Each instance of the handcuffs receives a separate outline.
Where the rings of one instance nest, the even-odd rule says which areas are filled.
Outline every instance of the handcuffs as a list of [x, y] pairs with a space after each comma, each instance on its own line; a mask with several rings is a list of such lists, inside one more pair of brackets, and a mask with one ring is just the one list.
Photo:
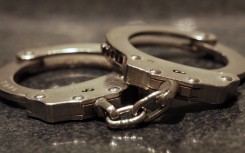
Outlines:
[[[223, 103], [236, 92], [240, 82], [245, 76], [245, 62], [244, 57], [231, 49], [216, 42], [217, 40], [213, 34], [198, 32], [186, 32], [162, 26], [155, 26], [142, 25], [138, 26], [126, 26], [113, 29], [106, 36], [107, 42], [101, 45], [97, 44], [72, 44], [19, 52], [16, 61], [1, 68], [0, 85], [0, 95], [3, 97], [12, 101], [24, 102], [29, 116], [35, 117], [48, 122], [56, 122], [70, 120], [80, 120], [98, 116], [104, 116], [110, 128], [119, 128], [138, 125], [143, 122], [149, 122], [155, 119], [168, 110], [172, 99], [177, 98], [191, 102], [193, 101], [204, 102], [212, 104], [218, 104]], [[27, 88], [18, 84], [18, 76], [25, 72], [33, 72], [45, 69], [51, 69], [58, 66], [69, 65], [75, 64], [81, 64], [102, 66], [119, 70], [122, 74], [113, 72], [107, 75], [91, 80], [82, 83], [51, 89], [40, 90]], [[224, 67], [213, 70], [207, 70], [188, 66], [175, 63], [154, 57], [139, 50], [132, 45], [147, 45], [152, 44], [176, 46], [195, 53], [205, 52], [212, 55], [226, 64]], [[130, 85], [152, 92], [148, 95], [141, 96], [134, 104], [125, 106], [123, 103], [124, 93]], [[134, 97], [137, 93], [132, 92], [129, 97]], [[131, 115], [129, 117], [124, 118], [125, 114]]]

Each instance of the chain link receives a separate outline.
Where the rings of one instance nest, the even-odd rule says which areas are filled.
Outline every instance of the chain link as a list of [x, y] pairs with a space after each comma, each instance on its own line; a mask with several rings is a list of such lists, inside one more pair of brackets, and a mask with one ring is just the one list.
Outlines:
[[[113, 120], [108, 116], [107, 115], [106, 120], [110, 128], [119, 128], [131, 126], [136, 125], [143, 122], [147, 117], [147, 115], [146, 111], [143, 111], [136, 116], [134, 116], [128, 119], [123, 119]], [[129, 113], [131, 114], [133, 107], [133, 105], [129, 105], [129, 106], [122, 107], [118, 109], [117, 108], [117, 112], [121, 115], [124, 114]]]
[[[171, 103], [170, 100], [174, 98], [177, 92], [178, 88], [178, 84], [177, 82], [172, 80], [168, 80], [161, 84], [159, 91], [156, 91], [152, 93], [144, 98], [140, 100], [135, 103], [132, 110], [132, 113], [135, 117], [140, 112], [138, 111], [143, 109], [147, 110], [147, 119], [146, 117], [145, 122], [149, 122], [157, 118], [158, 117], [169, 108]], [[152, 100], [156, 100], [154, 102], [159, 106], [156, 110], [152, 111], [153, 110], [148, 110], [146, 109], [146, 105], [149, 105], [147, 104], [152, 103]]]
[[[97, 111], [102, 109], [106, 114], [106, 120], [110, 128], [120, 128], [124, 127], [133, 126], [143, 122], [149, 122], [155, 119], [168, 109], [171, 103], [170, 100], [174, 98], [177, 92], [178, 88], [178, 83], [175, 81], [171, 80], [167, 80], [161, 85], [158, 91], [152, 92], [152, 93], [136, 102], [134, 105], [130, 105], [126, 106], [116, 109], [111, 103], [106, 100], [108, 99], [102, 98], [98, 99], [95, 103], [95, 106]], [[158, 107], [154, 110], [154, 111], [147, 108], [147, 106], [153, 104], [157, 104]], [[121, 119], [121, 115], [123, 115], [124, 114], [128, 114], [132, 116], [131, 118], [125, 119]]]

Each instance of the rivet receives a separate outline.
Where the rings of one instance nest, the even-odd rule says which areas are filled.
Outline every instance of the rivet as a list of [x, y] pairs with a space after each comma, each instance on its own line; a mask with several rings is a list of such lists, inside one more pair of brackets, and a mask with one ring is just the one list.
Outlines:
[[114, 93], [120, 91], [120, 88], [118, 87], [111, 87], [107, 90], [110, 92]]
[[140, 56], [136, 55], [132, 55], [130, 56], [132, 60], [140, 60], [142, 58]]
[[178, 70], [173, 70], [173, 72], [183, 74], [187, 74], [185, 72]]
[[73, 100], [81, 100], [85, 98], [84, 96], [80, 95], [72, 97]]
[[47, 97], [46, 96], [45, 94], [37, 94], [33, 97], [37, 100], [41, 100]]
[[191, 77], [188, 79], [189, 83], [196, 83], [200, 82], [200, 80], [196, 78]]
[[157, 69], [150, 69], [150, 73], [153, 74], [161, 74], [161, 70]]
[[231, 77], [227, 76], [221, 76], [221, 79], [224, 81], [232, 81], [233, 79]]

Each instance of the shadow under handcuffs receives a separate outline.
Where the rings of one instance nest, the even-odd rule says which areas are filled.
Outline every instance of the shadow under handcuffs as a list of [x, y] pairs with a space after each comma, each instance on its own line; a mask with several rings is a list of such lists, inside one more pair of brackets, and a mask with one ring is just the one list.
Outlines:
[[[167, 112], [166, 112], [157, 120], [152, 122], [155, 124], [161, 123], [166, 124], [176, 124], [182, 121], [187, 113], [199, 113], [204, 111], [213, 110], [219, 110], [231, 108], [235, 105], [237, 101], [237, 97], [235, 96], [231, 97], [233, 98], [228, 99], [225, 103], [221, 104], [217, 104], [215, 105], [206, 103], [196, 102], [189, 102], [177, 100], [173, 100], [172, 103], [172, 105]], [[237, 108], [238, 110], [239, 110], [239, 108]]]

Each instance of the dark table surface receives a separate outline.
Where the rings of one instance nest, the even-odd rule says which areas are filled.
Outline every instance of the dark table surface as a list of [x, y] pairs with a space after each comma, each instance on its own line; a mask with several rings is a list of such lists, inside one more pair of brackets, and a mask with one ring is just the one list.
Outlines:
[[[98, 1], [92, 0], [76, 1], [72, 0], [68, 1], [62, 0], [53, 1], [21, 0], [17, 1], [9, 0], [0, 0], [0, 64], [1, 66], [14, 59], [16, 51], [27, 48], [34, 48], [66, 43], [89, 42], [104, 42], [106, 32], [114, 27], [127, 24], [157, 24], [168, 25], [185, 30], [198, 30], [210, 32], [216, 34], [221, 42], [233, 48], [245, 56], [245, 1], [240, 0], [234, 1], [211, 0], [199, 1], [190, 0], [184, 1], [172, 0], [174, 1], [152, 1], [148, 0], [136, 1], [129, 0], [119, 1]], [[93, 120], [78, 122], [69, 122], [54, 124], [48, 124], [38, 120], [27, 117], [25, 110], [16, 107], [5, 100], [1, 100], [0, 107], [0, 152], [105, 152], [161, 152], [166, 153], [191, 152], [195, 153], [204, 152], [228, 153], [232, 152], [241, 153], [245, 153], [245, 83], [239, 87], [239, 94], [237, 99], [229, 101], [225, 104], [217, 106], [200, 104], [192, 106], [179, 107], [171, 110], [157, 121], [147, 126], [139, 128], [115, 131], [107, 128], [105, 123], [101, 121]], [[191, 59], [185, 56], [171, 59], [185, 64], [208, 67], [205, 61], [198, 59]], [[26, 80], [25, 84], [29, 86], [39, 85], [32, 82], [44, 79], [48, 76], [70, 73], [74, 73], [69, 71], [49, 72], [40, 76], [36, 76], [35, 80]], [[100, 70], [90, 72], [97, 75], [102, 73]], [[87, 70], [83, 71], [74, 72], [76, 73], [88, 73]]]

